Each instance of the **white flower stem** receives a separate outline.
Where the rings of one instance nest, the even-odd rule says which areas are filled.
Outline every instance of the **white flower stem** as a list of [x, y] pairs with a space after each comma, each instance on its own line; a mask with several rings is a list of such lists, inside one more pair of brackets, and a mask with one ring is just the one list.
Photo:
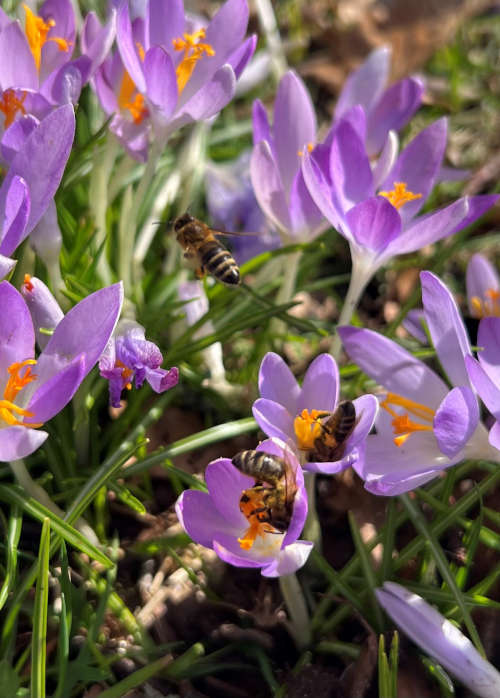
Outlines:
[[[283, 256], [282, 270], [283, 282], [276, 296], [276, 305], [281, 305], [290, 301], [293, 297], [295, 290], [299, 264], [302, 253], [301, 250], [287, 255]], [[286, 334], [286, 323], [274, 317], [271, 326], [271, 336]]]
[[277, 83], [288, 69], [287, 61], [273, 6], [270, 0], [255, 0], [255, 5], [263, 33], [266, 39], [267, 46], [271, 55], [272, 67]]
[[311, 633], [309, 616], [302, 590], [297, 578], [296, 573], [279, 577], [281, 592], [289, 614], [291, 631], [293, 635], [297, 647], [301, 649], [309, 645], [311, 641]]

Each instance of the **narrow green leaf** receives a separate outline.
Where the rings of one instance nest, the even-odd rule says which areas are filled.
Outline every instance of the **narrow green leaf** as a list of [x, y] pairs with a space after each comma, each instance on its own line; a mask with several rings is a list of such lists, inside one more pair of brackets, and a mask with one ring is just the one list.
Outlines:
[[21, 533], [22, 523], [22, 516], [20, 510], [16, 505], [11, 508], [8, 525], [6, 547], [6, 571], [5, 576], [0, 593], [0, 609], [3, 607], [8, 597], [9, 592], [15, 585], [17, 569], [17, 549]]
[[373, 610], [376, 624], [379, 631], [383, 629], [383, 621], [382, 612], [375, 595], [375, 590], [378, 586], [376, 576], [366, 547], [362, 539], [353, 513], [349, 510], [348, 516], [351, 533], [355, 547], [358, 553], [360, 560], [362, 569], [370, 596], [370, 600]]
[[388, 698], [392, 698], [391, 689], [391, 685], [389, 667], [387, 657], [385, 650], [385, 639], [383, 634], [379, 635], [378, 658], [378, 691], [380, 697]]
[[47, 516], [43, 521], [42, 531], [40, 541], [38, 560], [38, 568], [33, 617], [33, 630], [31, 648], [31, 698], [45, 698], [46, 692], [46, 652], [48, 605], [48, 586], [50, 543], [50, 520]]

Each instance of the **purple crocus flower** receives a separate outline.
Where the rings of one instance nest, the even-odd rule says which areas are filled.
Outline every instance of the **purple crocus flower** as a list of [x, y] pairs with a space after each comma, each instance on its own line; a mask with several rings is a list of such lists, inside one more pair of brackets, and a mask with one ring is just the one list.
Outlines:
[[335, 461], [325, 462], [313, 461], [314, 442], [321, 434], [321, 424], [325, 413], [334, 413], [338, 402], [339, 384], [338, 368], [334, 359], [328, 354], [322, 354], [313, 361], [306, 372], [302, 387], [299, 386], [291, 371], [279, 355], [269, 352], [263, 359], [259, 373], [259, 388], [261, 397], [255, 401], [252, 409], [254, 417], [262, 430], [270, 437], [277, 437], [288, 443], [293, 443], [296, 448], [304, 454], [304, 470], [329, 474], [337, 473], [356, 463], [363, 463], [365, 440], [373, 425], [378, 407], [376, 398], [372, 395], [363, 395], [353, 401], [357, 421], [354, 429], [345, 442], [342, 456]]
[[5, 280], [0, 285], [0, 387], [3, 397], [0, 403], [0, 460], [9, 461], [23, 458], [38, 449], [49, 435], [39, 428], [61, 410], [71, 399], [82, 381], [97, 361], [112, 333], [121, 309], [123, 292], [121, 284], [116, 284], [93, 293], [72, 308], [60, 322], [39, 357], [35, 359], [35, 334], [31, 316], [23, 296]]
[[438, 358], [448, 377], [452, 389], [432, 370], [393, 341], [373, 331], [352, 327], [339, 327], [339, 334], [349, 357], [384, 389], [376, 422], [377, 434], [367, 438], [365, 460], [353, 466], [365, 482], [366, 489], [378, 495], [395, 495], [415, 488], [429, 481], [445, 469], [465, 458], [496, 458], [497, 454], [489, 445], [487, 431], [479, 421], [479, 406], [470, 385], [465, 363], [471, 352], [466, 330], [453, 296], [440, 279], [430, 272], [421, 272], [422, 294], [425, 320]]
[[362, 135], [366, 129], [366, 117], [361, 107], [353, 107], [349, 118], [342, 119], [335, 127], [329, 146], [321, 152], [321, 157], [314, 157], [314, 153], [305, 153], [302, 168], [307, 187], [316, 204], [329, 221], [349, 241], [353, 265], [353, 278], [361, 291], [371, 277], [379, 268], [396, 255], [412, 252], [455, 233], [475, 221], [499, 199], [497, 195], [464, 197], [435, 212], [417, 216], [432, 190], [438, 176], [446, 144], [447, 124], [445, 119], [438, 120], [419, 133], [402, 151], [394, 163], [382, 153], [375, 170], [372, 170]]
[[390, 71], [391, 48], [384, 46], [373, 51], [357, 70], [353, 71], [347, 79], [338, 99], [335, 111], [335, 122], [348, 115], [351, 108], [360, 105], [364, 109], [366, 116], [366, 129], [363, 134], [367, 153], [371, 156], [377, 155], [384, 148], [390, 131], [398, 131], [406, 125], [420, 106], [424, 87], [423, 83], [419, 78], [411, 77], [403, 79], [386, 88]]
[[120, 395], [124, 389], [131, 389], [133, 380], [136, 388], [140, 388], [146, 380], [155, 392], [161, 393], [175, 386], [178, 381], [178, 369], [174, 368], [167, 370], [160, 368], [163, 357], [158, 347], [152, 342], [145, 339], [145, 329], [133, 320], [121, 320], [114, 335], [108, 343], [99, 361], [99, 368], [101, 376], [109, 380], [110, 404], [114, 407], [120, 407]]
[[247, 231], [259, 234], [231, 238], [232, 251], [238, 263], [242, 263], [265, 251], [277, 248], [280, 244], [280, 238], [271, 228], [257, 202], [250, 179], [250, 151], [246, 150], [232, 162], [220, 164], [211, 163], [207, 165], [205, 184], [206, 190], [207, 206], [215, 227], [223, 231]]
[[301, 468], [293, 452], [282, 442], [276, 439], [269, 439], [258, 445], [257, 449], [286, 460], [288, 466], [293, 469], [297, 490], [294, 498], [293, 511], [288, 529], [282, 534], [266, 523], [260, 523], [249, 514], [245, 516], [240, 507], [241, 496], [256, 484], [254, 479], [241, 473], [228, 458], [220, 458], [207, 465], [205, 476], [208, 492], [189, 490], [183, 491], [176, 504], [176, 513], [183, 527], [194, 541], [214, 550], [221, 559], [235, 566], [260, 568], [262, 576], [275, 577], [291, 574], [304, 565], [311, 551], [312, 542], [297, 540], [303, 528], [307, 514], [307, 497]]
[[480, 318], [491, 316], [500, 316], [500, 280], [496, 269], [488, 259], [479, 253], [475, 253], [471, 258], [467, 267], [466, 276], [466, 286], [469, 311], [473, 317]]
[[150, 0], [144, 5], [144, 14], [132, 21], [127, 2], [122, 2], [118, 11], [117, 24], [117, 40], [120, 57], [116, 55], [108, 59], [96, 76], [95, 86], [103, 108], [108, 113], [116, 112], [112, 129], [133, 156], [143, 160], [147, 157], [148, 130], [151, 123], [157, 141], [163, 144], [174, 131], [189, 123], [210, 118], [215, 115], [233, 98], [237, 79], [255, 51], [256, 36], [244, 39], [248, 22], [248, 7], [245, 0], [228, 0], [205, 28], [194, 31], [185, 16], [182, 0], [167, 3]]
[[328, 224], [307, 190], [301, 169], [304, 152], [310, 151], [312, 158], [317, 154], [316, 139], [316, 119], [313, 105], [304, 84], [293, 71], [288, 71], [280, 81], [274, 105], [273, 126], [269, 123], [265, 109], [259, 99], [255, 101], [253, 107], [253, 123], [254, 145], [250, 168], [252, 183], [258, 203], [267, 217], [280, 232], [286, 241], [310, 240], [326, 229]]
[[50, 339], [50, 331], [53, 331], [63, 318], [64, 314], [57, 301], [48, 288], [41, 280], [26, 273], [21, 288], [21, 292], [27, 305], [31, 315], [35, 333], [36, 342], [41, 350], [44, 348]]
[[382, 588], [376, 590], [377, 600], [397, 626], [415, 643], [480, 698], [497, 698], [500, 694], [500, 673], [485, 659], [478, 652], [467, 637], [452, 623], [416, 594], [393, 582], [385, 582]]

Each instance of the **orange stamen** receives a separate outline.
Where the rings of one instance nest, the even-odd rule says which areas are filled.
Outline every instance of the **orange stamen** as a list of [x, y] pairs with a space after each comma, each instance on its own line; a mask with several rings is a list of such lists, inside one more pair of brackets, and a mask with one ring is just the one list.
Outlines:
[[134, 372], [133, 369], [131, 369], [124, 364], [118, 359], [115, 363], [115, 367], [122, 368], [122, 376], [123, 380], [128, 382], [124, 386], [125, 389], [130, 390], [132, 389], [132, 383], [128, 379], [132, 377]]
[[486, 290], [484, 299], [482, 299], [477, 296], [471, 297], [471, 304], [473, 311], [473, 315], [478, 318], [489, 317], [500, 317], [500, 290], [491, 288]]
[[126, 70], [124, 70], [122, 81], [118, 98], [118, 104], [121, 109], [127, 109], [130, 113], [135, 124], [141, 123], [148, 114], [148, 110], [145, 104], [145, 100], [143, 95], [137, 91], [135, 84]]
[[32, 292], [34, 287], [31, 281], [31, 275], [27, 273], [24, 276], [24, 280], [23, 285], [27, 292]]
[[[425, 405], [418, 403], [399, 395], [388, 392], [386, 398], [380, 403], [380, 407], [386, 410], [393, 418], [392, 423], [394, 434], [398, 435], [394, 439], [395, 445], [399, 447], [404, 444], [412, 433], [419, 431], [433, 431], [433, 420], [435, 415], [435, 411]], [[407, 410], [408, 413], [398, 414], [390, 405], [401, 407]], [[408, 414], [409, 413], [428, 423], [424, 424], [411, 420]]]
[[4, 125], [4, 129], [7, 129], [14, 121], [16, 114], [19, 112], [26, 116], [26, 111], [23, 105], [27, 95], [27, 92], [23, 92], [20, 100], [13, 89], [9, 89], [4, 91], [0, 100], [0, 111], [5, 115]]
[[402, 182], [394, 182], [394, 189], [390, 191], [382, 191], [377, 194], [388, 199], [391, 204], [398, 210], [408, 202], [421, 198], [422, 194], [418, 193], [416, 194], [406, 189], [406, 183]]
[[256, 511], [264, 507], [263, 503], [261, 491], [250, 488], [243, 491], [240, 501], [240, 509], [250, 524], [248, 528], [242, 537], [237, 539], [242, 549], [247, 550], [251, 549], [258, 535], [264, 538], [265, 532], [274, 532], [274, 528], [269, 523], [260, 521]]
[[[13, 415], [16, 414], [25, 417], [34, 417], [33, 413], [14, 404], [14, 401], [17, 395], [24, 387], [37, 378], [37, 375], [31, 372], [31, 366], [36, 364], [36, 360], [32, 359], [28, 359], [22, 362], [15, 362], [8, 367], [9, 376], [4, 391], [3, 399], [0, 400], [0, 415], [7, 424], [12, 425], [22, 425], [31, 428], [36, 428], [42, 426], [42, 423], [36, 423], [26, 424]], [[22, 375], [21, 372], [23, 368], [27, 368]]]
[[[314, 144], [310, 142], [310, 143], [307, 144], [307, 152], [311, 153], [314, 148]], [[304, 151], [302, 150], [298, 150], [297, 153], [299, 157], [303, 157], [304, 153]]]
[[321, 435], [321, 426], [319, 420], [325, 413], [314, 409], [310, 412], [305, 408], [294, 420], [294, 430], [297, 438], [298, 446], [300, 450], [308, 451], [313, 449], [315, 440]]
[[47, 36], [50, 31], [56, 24], [54, 20], [50, 19], [46, 22], [40, 17], [34, 14], [30, 8], [25, 4], [23, 5], [26, 15], [25, 32], [31, 52], [34, 58], [37, 70], [39, 73], [41, 61], [41, 52], [42, 48], [47, 41], [55, 42], [60, 51], [68, 51], [72, 43], [60, 37], [49, 37]]
[[198, 60], [205, 54], [210, 57], [215, 55], [215, 51], [210, 44], [201, 42], [198, 40], [205, 38], [206, 33], [204, 28], [192, 34], [183, 33], [183, 38], [177, 38], [173, 39], [173, 46], [176, 51], [184, 51], [184, 54], [176, 70], [179, 95], [182, 92], [190, 78]]

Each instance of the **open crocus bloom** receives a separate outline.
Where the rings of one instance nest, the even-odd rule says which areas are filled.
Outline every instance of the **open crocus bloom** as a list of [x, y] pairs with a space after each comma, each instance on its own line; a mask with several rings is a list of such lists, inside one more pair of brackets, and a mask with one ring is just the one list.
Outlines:
[[397, 158], [389, 146], [385, 149], [373, 171], [365, 148], [363, 134], [366, 130], [366, 115], [361, 107], [357, 106], [334, 127], [328, 148], [323, 147], [320, 157], [305, 152], [302, 167], [305, 181], [311, 197], [327, 219], [349, 241], [353, 266], [353, 278], [362, 290], [373, 274], [392, 257], [414, 251], [455, 233], [473, 222], [499, 199], [496, 195], [464, 197], [438, 211], [418, 216], [437, 180], [445, 150], [447, 129], [446, 118], [436, 121], [419, 133], [402, 151]]
[[486, 660], [482, 657], [469, 640], [459, 629], [419, 596], [392, 582], [385, 582], [382, 588], [375, 590], [378, 601], [396, 625], [422, 649], [480, 698], [497, 698], [500, 694], [500, 673]]
[[297, 540], [303, 528], [307, 514], [307, 496], [305, 491], [302, 470], [292, 451], [283, 442], [272, 438], [261, 443], [256, 449], [286, 460], [288, 466], [292, 469], [297, 489], [294, 496], [293, 511], [288, 528], [284, 533], [272, 529], [269, 524], [256, 522], [249, 514], [245, 515], [240, 508], [240, 501], [244, 492], [256, 484], [253, 478], [243, 474], [226, 457], [215, 460], [207, 466], [205, 476], [208, 492], [185, 490], [176, 503], [176, 512], [180, 522], [193, 540], [215, 551], [221, 559], [235, 566], [261, 568], [262, 576], [275, 577], [293, 573], [306, 562], [312, 547], [312, 542]]
[[38, 428], [61, 410], [73, 396], [81, 382], [97, 361], [112, 333], [121, 309], [123, 293], [121, 284], [116, 284], [93, 293], [78, 304], [60, 321], [44, 349], [36, 360], [34, 351], [35, 335], [32, 319], [24, 298], [12, 285], [4, 281], [0, 285], [0, 389], [2, 396], [0, 403], [0, 461], [10, 461], [25, 457], [37, 449], [49, 435]]
[[471, 351], [465, 328], [454, 299], [444, 284], [431, 272], [421, 272], [424, 315], [438, 358], [452, 385], [452, 389], [432, 370], [394, 342], [373, 331], [351, 327], [339, 328], [339, 333], [348, 355], [362, 370], [384, 387], [376, 424], [377, 434], [367, 438], [365, 460], [354, 467], [365, 482], [365, 488], [376, 494], [395, 495], [415, 488], [434, 478], [440, 471], [466, 458], [497, 459], [498, 453], [488, 445], [487, 431], [479, 421], [479, 406], [470, 385], [465, 362]]
[[324, 421], [325, 413], [330, 414], [334, 412], [338, 402], [339, 388], [338, 368], [334, 359], [328, 354], [322, 354], [313, 361], [306, 372], [301, 388], [281, 357], [274, 353], [267, 353], [263, 360], [259, 372], [259, 388], [261, 396], [253, 405], [253, 414], [260, 427], [268, 436], [280, 438], [284, 441], [293, 443], [303, 454], [303, 466], [305, 470], [330, 474], [339, 472], [356, 463], [362, 462], [366, 438], [373, 425], [378, 407], [376, 398], [372, 395], [363, 395], [353, 401], [356, 415], [356, 421], [353, 431], [346, 440], [340, 458], [327, 462], [318, 462], [310, 459], [310, 455], [314, 450], [314, 441], [322, 435], [320, 422]]
[[487, 258], [477, 252], [471, 258], [468, 264], [466, 274], [466, 285], [469, 310], [473, 317], [480, 318], [492, 316], [500, 317], [500, 280], [497, 272], [495, 268]]
[[357, 105], [362, 106], [366, 114], [366, 130], [364, 134], [367, 154], [371, 156], [376, 155], [383, 149], [390, 131], [398, 131], [406, 125], [420, 105], [424, 86], [420, 79], [413, 77], [405, 78], [386, 88], [389, 77], [391, 52], [390, 47], [382, 47], [373, 51], [357, 70], [353, 71], [347, 79], [339, 96], [335, 111], [335, 120], [338, 121], [348, 113], [351, 108]]
[[109, 341], [99, 361], [99, 368], [101, 376], [109, 380], [110, 404], [115, 407], [119, 407], [121, 392], [125, 389], [131, 389], [134, 381], [136, 388], [140, 388], [146, 380], [155, 392], [161, 393], [175, 386], [178, 381], [178, 369], [174, 368], [167, 370], [160, 368], [163, 357], [158, 347], [152, 342], [145, 339], [145, 329], [135, 321], [129, 320], [121, 320], [117, 327], [113, 337]]
[[127, 3], [122, 3], [118, 11], [117, 24], [117, 40], [120, 56], [112, 57], [96, 76], [96, 89], [106, 113], [118, 112], [112, 129], [138, 160], [147, 158], [145, 131], [152, 124], [156, 138], [162, 143], [176, 130], [188, 123], [209, 118], [218, 113], [234, 96], [236, 81], [253, 54], [257, 37], [244, 38], [248, 21], [248, 7], [245, 0], [229, 0], [224, 4], [206, 27], [194, 31], [185, 16], [182, 0], [174, 0], [168, 3], [151, 0], [144, 6], [144, 14], [132, 21]]

